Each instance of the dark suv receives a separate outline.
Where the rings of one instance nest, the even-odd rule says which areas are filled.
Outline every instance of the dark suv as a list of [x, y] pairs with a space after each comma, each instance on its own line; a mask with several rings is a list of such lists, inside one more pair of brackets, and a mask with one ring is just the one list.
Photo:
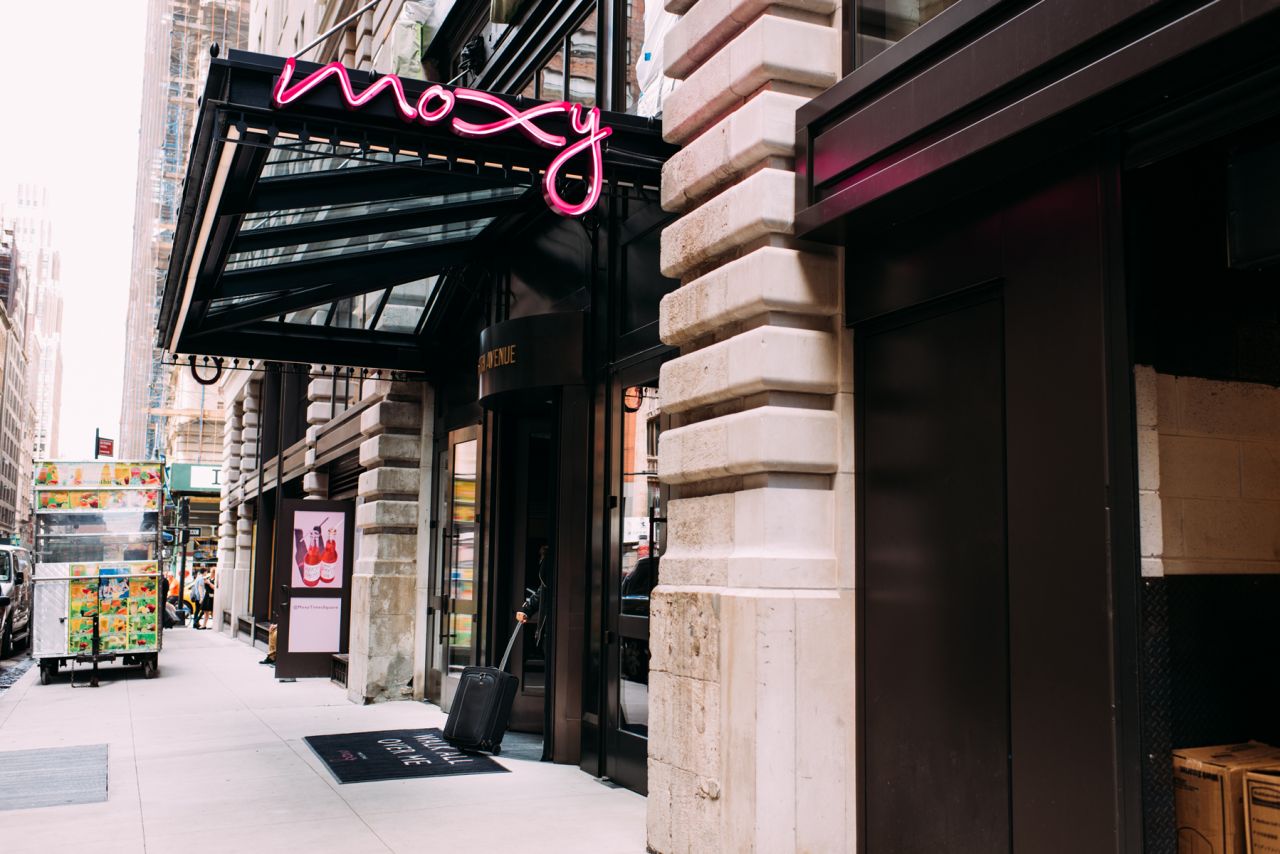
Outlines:
[[0, 546], [0, 658], [9, 657], [16, 648], [15, 641], [20, 637], [23, 645], [29, 646], [31, 637], [32, 567], [29, 554], [26, 550], [11, 546]]

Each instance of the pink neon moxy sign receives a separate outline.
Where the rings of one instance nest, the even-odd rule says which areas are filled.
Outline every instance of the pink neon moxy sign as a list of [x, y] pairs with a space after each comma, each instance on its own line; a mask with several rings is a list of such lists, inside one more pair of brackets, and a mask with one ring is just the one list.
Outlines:
[[[289, 57], [272, 92], [273, 103], [278, 109], [287, 106], [316, 88], [328, 78], [336, 78], [346, 104], [351, 109], [361, 109], [384, 91], [392, 91], [399, 116], [407, 122], [430, 126], [446, 122], [453, 133], [464, 138], [483, 138], [516, 129], [536, 144], [559, 151], [547, 169], [543, 181], [543, 195], [552, 211], [567, 217], [579, 216], [592, 209], [598, 201], [602, 187], [602, 141], [612, 133], [612, 127], [600, 127], [600, 109], [564, 101], [548, 102], [522, 111], [489, 93], [459, 87], [450, 89], [438, 84], [429, 86], [413, 105], [408, 101], [401, 78], [391, 74], [384, 75], [357, 95], [344, 66], [336, 62], [327, 64], [294, 84], [297, 59]], [[576, 204], [566, 201], [556, 188], [557, 178], [568, 161], [583, 151], [590, 153], [591, 171], [587, 178], [588, 190], [582, 201]], [[476, 124], [451, 115], [458, 101], [480, 105], [493, 111], [496, 119], [488, 123]], [[574, 139], [548, 132], [534, 123], [535, 118], [566, 113]]]

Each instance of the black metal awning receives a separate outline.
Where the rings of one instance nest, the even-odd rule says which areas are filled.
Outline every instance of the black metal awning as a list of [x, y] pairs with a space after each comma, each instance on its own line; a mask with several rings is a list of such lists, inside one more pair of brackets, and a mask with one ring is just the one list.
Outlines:
[[[674, 149], [662, 141], [657, 121], [521, 99], [235, 51], [227, 59], [212, 59], [196, 128], [158, 321], [161, 346], [171, 353], [423, 370], [430, 356], [423, 330], [452, 273], [474, 263], [500, 263], [506, 248], [501, 235], [513, 219], [587, 202], [593, 175], [599, 173], [604, 194], [635, 193], [655, 195], [662, 164]], [[599, 164], [592, 161], [590, 136], [605, 127]]]

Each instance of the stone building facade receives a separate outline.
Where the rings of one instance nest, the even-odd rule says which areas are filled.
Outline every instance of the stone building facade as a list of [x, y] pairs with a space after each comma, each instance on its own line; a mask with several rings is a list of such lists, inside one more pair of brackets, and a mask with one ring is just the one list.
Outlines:
[[854, 815], [853, 550], [853, 407], [850, 333], [840, 324], [840, 253], [793, 240], [795, 111], [841, 76], [839, 3], [827, 0], [772, 4], [742, 0], [675, 2], [666, 7], [682, 16], [665, 41], [667, 74], [682, 79], [662, 115], [665, 138], [683, 147], [663, 169], [662, 204], [681, 216], [662, 233], [662, 271], [682, 282], [662, 303], [662, 336], [681, 352], [661, 373], [661, 404], [679, 426], [663, 435], [658, 466], [664, 481], [673, 485], [670, 539], [655, 610], [653, 661], [660, 707], [650, 746], [649, 841], [654, 851], [837, 851], [851, 847]]
[[[331, 305], [268, 302], [267, 316], [314, 349], [282, 366], [282, 347], [224, 354], [223, 502], [217, 611], [229, 631], [255, 634], [270, 620], [270, 504], [261, 495], [354, 500], [357, 548], [346, 674], [353, 702], [434, 698], [465, 664], [497, 662], [528, 579], [528, 558], [554, 542], [559, 551], [556, 673], [515, 655], [550, 714], [521, 724], [548, 736], [548, 756], [647, 793], [651, 851], [1174, 851], [1172, 751], [1180, 746], [1280, 738], [1268, 668], [1277, 605], [1279, 244], [1273, 193], [1250, 193], [1280, 174], [1280, 0], [1233, 6], [1124, 0], [1089, 8], [1069, 0], [980, 4], [976, 0], [884, 5], [840, 0], [442, 3], [441, 48], [420, 57], [424, 75], [520, 98], [574, 98], [570, 117], [598, 104], [616, 131], [609, 194], [583, 219], [555, 220], [531, 183], [511, 184], [534, 212], [505, 221], [491, 186], [440, 204], [498, 212], [499, 241], [429, 284], [389, 278], [381, 306], [404, 284], [463, 295], [426, 307], [405, 370], [371, 373], [316, 363], [342, 336], [314, 334], [341, 305], [368, 295], [354, 282]], [[268, 54], [222, 65], [263, 92], [297, 49], [359, 7], [356, 2], [254, 4], [252, 43]], [[234, 104], [269, 124], [368, 132], [372, 145], [335, 142], [394, 161], [403, 122], [344, 110], [332, 90], [284, 115], [271, 104]], [[398, 67], [385, 48], [404, 5], [389, 2], [320, 43], [310, 58], [385, 73]], [[519, 145], [457, 140], [415, 127], [415, 143], [453, 172], [538, 173]], [[582, 351], [555, 380], [494, 390], [518, 329], [540, 329], [519, 351]], [[660, 62], [667, 80], [640, 85], [639, 62]], [[547, 455], [540, 495], [522, 477]], [[422, 98], [429, 83], [406, 74], [403, 85]]]
[[[669, 81], [662, 104], [661, 134], [679, 148], [662, 171], [660, 199], [670, 221], [661, 234], [660, 273], [677, 282], [658, 310], [661, 339], [671, 350], [658, 382], [662, 415], [670, 421], [658, 445], [657, 472], [670, 493], [660, 586], [653, 592], [648, 683], [648, 843], [654, 852], [854, 850], [854, 683], [852, 373], [851, 333], [840, 323], [842, 252], [794, 239], [795, 111], [843, 74], [838, 0], [668, 0], [662, 58]], [[354, 703], [425, 697], [431, 663], [431, 572], [438, 541], [430, 535], [440, 424], [433, 385], [369, 377], [353, 387], [328, 365], [291, 366], [293, 405], [306, 414], [300, 445], [279, 432], [272, 448], [263, 447], [267, 425], [278, 416], [264, 404], [271, 369], [241, 359], [219, 384], [225, 411], [216, 617], [230, 633], [253, 632], [255, 585], [264, 549], [255, 495], [275, 476], [265, 467], [283, 449], [298, 447], [302, 456], [285, 460], [308, 499], [333, 497], [336, 459], [356, 463], [357, 558], [353, 586], [347, 691]], [[250, 48], [286, 56], [355, 9], [357, 3], [255, 3], [250, 13]], [[306, 58], [383, 71], [381, 48], [400, 4], [388, 2], [325, 41]]]

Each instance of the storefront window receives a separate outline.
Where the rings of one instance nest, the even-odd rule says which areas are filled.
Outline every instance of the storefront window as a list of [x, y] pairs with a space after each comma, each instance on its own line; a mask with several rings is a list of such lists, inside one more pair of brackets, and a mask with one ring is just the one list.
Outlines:
[[954, 4], [957, 0], [858, 0], [855, 10], [856, 52], [856, 64], [861, 65], [901, 40]]
[[558, 50], [538, 72], [539, 98], [543, 100], [562, 100], [564, 96], [564, 55]]
[[591, 106], [596, 104], [597, 70], [597, 37], [596, 12], [592, 13], [570, 37], [568, 50], [570, 67], [569, 92], [566, 100]]

